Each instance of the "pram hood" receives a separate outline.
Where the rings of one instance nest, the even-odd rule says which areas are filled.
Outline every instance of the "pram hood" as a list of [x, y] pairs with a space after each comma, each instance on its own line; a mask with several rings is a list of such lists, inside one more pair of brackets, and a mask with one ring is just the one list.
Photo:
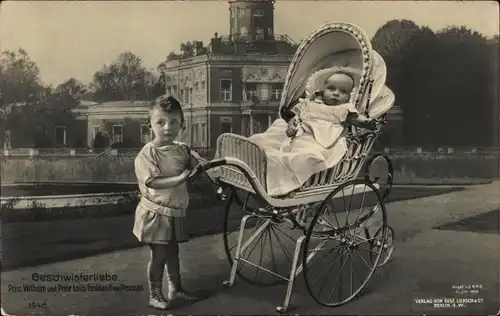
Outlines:
[[394, 96], [391, 90], [385, 86], [386, 74], [386, 66], [382, 57], [371, 48], [371, 44], [365, 33], [355, 25], [344, 22], [331, 22], [324, 25], [306, 37], [299, 46], [288, 69], [280, 105], [280, 115], [297, 101], [299, 97], [304, 97], [313, 93], [318, 87], [311, 84], [310, 76], [320, 70], [335, 67], [346, 70], [355, 75], [356, 86], [355, 93], [352, 100], [360, 112], [364, 112], [374, 118], [384, 115], [394, 104]]

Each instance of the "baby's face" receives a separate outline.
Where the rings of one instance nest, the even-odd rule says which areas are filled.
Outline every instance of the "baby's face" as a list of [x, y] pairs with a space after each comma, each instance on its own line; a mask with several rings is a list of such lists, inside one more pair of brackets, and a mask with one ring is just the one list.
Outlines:
[[354, 87], [354, 81], [349, 75], [337, 73], [332, 75], [326, 80], [323, 95], [323, 102], [328, 105], [337, 105], [345, 103], [349, 101], [351, 93]]

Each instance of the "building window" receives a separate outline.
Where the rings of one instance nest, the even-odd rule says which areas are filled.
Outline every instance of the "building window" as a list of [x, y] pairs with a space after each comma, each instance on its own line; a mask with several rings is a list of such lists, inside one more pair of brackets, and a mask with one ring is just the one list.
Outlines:
[[141, 131], [140, 129], [141, 135], [141, 143], [144, 144], [148, 143], [150, 140], [151, 133], [148, 125], [146, 124], [142, 124], [141, 127]]
[[246, 96], [246, 100], [249, 101], [254, 101], [258, 100], [257, 91], [257, 84], [255, 83], [247, 83], [245, 84]]
[[273, 83], [271, 89], [271, 100], [276, 101], [280, 101], [281, 99], [282, 94], [283, 90], [283, 84], [281, 83]]
[[256, 30], [256, 36], [257, 40], [263, 40], [264, 38], [264, 32], [263, 28], [257, 27]]
[[121, 125], [113, 125], [112, 131], [113, 143], [123, 143], [123, 126]]
[[60, 146], [62, 145], [66, 145], [66, 127], [64, 126], [55, 126], [54, 128], [54, 132], [55, 144]]
[[232, 118], [230, 117], [222, 117], [220, 118], [221, 128], [221, 134], [226, 133], [232, 133]]
[[240, 29], [240, 36], [244, 36], [243, 37], [248, 35], [248, 32], [246, 27], [244, 26], [243, 25]]
[[261, 122], [258, 118], [255, 118], [252, 120], [254, 125], [253, 133], [259, 133], [263, 132], [263, 126]]
[[100, 131], [100, 126], [93, 126], [93, 139], [95, 139], [95, 138]]
[[221, 101], [231, 101], [232, 99], [232, 92], [231, 94], [232, 88], [232, 81], [229, 79], [221, 79], [220, 84], [220, 97]]

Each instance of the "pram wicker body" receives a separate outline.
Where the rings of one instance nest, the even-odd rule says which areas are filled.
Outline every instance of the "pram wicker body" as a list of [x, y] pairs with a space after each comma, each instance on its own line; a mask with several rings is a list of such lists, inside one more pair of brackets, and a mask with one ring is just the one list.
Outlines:
[[[248, 282], [259, 285], [271, 285], [284, 280], [289, 284], [284, 304], [276, 309], [280, 312], [285, 312], [289, 305], [295, 277], [303, 270], [308, 292], [319, 304], [332, 307], [341, 305], [353, 299], [365, 286], [377, 267], [388, 261], [393, 249], [394, 232], [387, 224], [385, 204], [392, 182], [392, 166], [388, 157], [376, 155], [367, 160], [368, 154], [381, 130], [367, 131], [350, 127], [347, 137], [348, 151], [340, 162], [332, 168], [314, 175], [298, 189], [283, 196], [272, 197], [267, 194], [266, 179], [268, 174], [265, 150], [245, 137], [233, 134], [222, 134], [217, 141], [217, 151], [215, 159], [200, 166], [198, 170], [207, 171], [220, 187], [218, 194], [228, 201], [224, 223], [224, 245], [232, 270], [227, 286], [232, 286], [237, 275]], [[300, 45], [289, 67], [280, 104], [280, 116], [285, 118], [296, 100], [304, 93], [306, 79], [315, 71], [333, 66], [346, 66], [358, 68], [362, 75], [356, 88], [357, 92], [353, 100], [359, 111], [381, 120], [395, 101], [392, 93], [385, 86], [385, 65], [379, 55], [371, 49], [370, 43], [364, 32], [354, 25], [342, 22], [333, 22], [325, 25], [308, 36]], [[328, 241], [339, 243], [339, 249], [349, 249], [349, 254], [363, 244], [369, 247], [369, 270], [358, 286], [350, 283], [350, 294], [345, 298], [323, 299], [320, 294], [315, 293], [311, 275], [313, 258], [325, 248]], [[287, 236], [286, 240], [293, 240], [293, 256], [289, 256], [290, 269], [283, 275], [278, 272], [272, 245], [272, 231], [287, 230], [298, 232], [300, 236]], [[370, 177], [370, 168], [373, 162], [380, 159], [386, 161], [388, 168], [386, 182], [382, 184]], [[269, 231], [268, 252], [263, 241], [260, 254], [250, 259], [243, 256], [251, 244]], [[346, 210], [346, 200], [364, 200], [368, 191], [373, 195], [366, 214], [362, 215], [365, 206]], [[233, 213], [241, 217], [235, 248], [231, 246], [231, 217]], [[272, 277], [271, 281], [259, 281], [257, 274], [262, 272]], [[257, 271], [256, 277], [248, 276], [243, 266], [251, 267]], [[345, 218], [345, 225], [338, 223], [338, 217], [341, 212]], [[375, 226], [368, 223], [379, 215], [381, 219]], [[345, 254], [338, 251], [331, 261], [336, 261]], [[353, 222], [349, 221], [350, 212], [358, 216]], [[327, 218], [336, 217], [337, 222], [332, 224]], [[344, 201], [344, 208], [337, 207], [338, 201]], [[280, 247], [286, 250], [286, 245], [278, 240]], [[246, 237], [249, 225], [254, 230]], [[254, 219], [258, 221], [254, 226], [250, 222]], [[254, 200], [255, 205], [250, 206], [250, 199]], [[235, 202], [239, 213], [232, 206]], [[242, 193], [246, 195], [246, 199], [241, 198]], [[298, 263], [302, 256], [302, 265]], [[371, 107], [376, 102], [377, 108]], [[360, 172], [364, 166], [365, 173]]]

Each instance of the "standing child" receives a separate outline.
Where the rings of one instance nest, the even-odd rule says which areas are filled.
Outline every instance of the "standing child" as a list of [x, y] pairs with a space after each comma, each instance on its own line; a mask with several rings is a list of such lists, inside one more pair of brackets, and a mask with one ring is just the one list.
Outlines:
[[[172, 300], [180, 298], [190, 300], [197, 300], [197, 297], [188, 294], [182, 289], [179, 262], [179, 243], [188, 241], [188, 237], [185, 226], [186, 210], [189, 200], [186, 183], [190, 171], [196, 166], [197, 162], [186, 145], [174, 141], [180, 131], [185, 128], [185, 123], [182, 109], [180, 103], [173, 97], [162, 96], [155, 100], [149, 111], [149, 125], [153, 132], [154, 139], [145, 145], [135, 159], [135, 171], [141, 195], [141, 199], [136, 211], [133, 232], [137, 239], [149, 245], [151, 252], [151, 259], [147, 268], [150, 295], [149, 300], [149, 306], [163, 310], [170, 309]], [[162, 291], [163, 277], [165, 265], [167, 269], [168, 281], [168, 296], [164, 297]]]

